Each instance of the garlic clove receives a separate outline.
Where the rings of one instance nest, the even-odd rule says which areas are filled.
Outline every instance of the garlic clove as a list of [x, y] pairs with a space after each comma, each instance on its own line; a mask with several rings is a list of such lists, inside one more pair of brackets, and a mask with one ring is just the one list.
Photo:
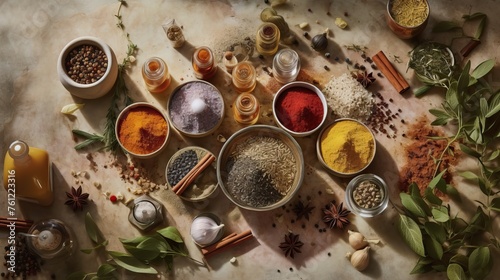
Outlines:
[[206, 216], [199, 216], [193, 220], [190, 231], [192, 239], [194, 240], [194, 242], [201, 246], [205, 246], [217, 241], [217, 239], [221, 237], [221, 234], [220, 234], [224, 227], [224, 224], [217, 224], [217, 222], [211, 218]]
[[361, 233], [349, 230], [348, 229], [349, 239], [349, 243], [351, 246], [353, 248], [357, 250], [361, 249], [367, 246], [368, 244], [368, 243], [365, 238]]
[[355, 251], [350, 257], [350, 261], [353, 267], [357, 269], [358, 271], [362, 271], [367, 268], [367, 267], [369, 263], [369, 256], [368, 252], [370, 249], [369, 245], [363, 249]]

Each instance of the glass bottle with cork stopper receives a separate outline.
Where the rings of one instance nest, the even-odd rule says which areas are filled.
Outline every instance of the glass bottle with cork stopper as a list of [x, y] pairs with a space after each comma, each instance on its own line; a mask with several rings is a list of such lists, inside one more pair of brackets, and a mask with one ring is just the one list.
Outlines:
[[29, 147], [27, 143], [17, 140], [10, 145], [4, 161], [4, 187], [9, 193], [13, 192], [17, 198], [47, 206], [51, 205], [53, 201], [52, 172], [52, 167], [50, 163], [48, 153], [44, 150], [33, 147]]
[[165, 22], [162, 26], [167, 36], [171, 43], [174, 48], [179, 48], [183, 46], [185, 42], [185, 38], [183, 34], [182, 29], [176, 22], [175, 19], [169, 19], [165, 21]]
[[249, 61], [245, 61], [237, 64], [232, 71], [232, 80], [233, 84], [237, 91], [241, 93], [246, 92], [251, 92], [255, 89], [256, 85], [256, 71], [253, 65]]
[[284, 84], [295, 81], [297, 77], [301, 67], [300, 63], [300, 59], [298, 55], [294, 50], [290, 49], [283, 49], [278, 52], [274, 57], [273, 62], [273, 68], [272, 70], [273, 76], [279, 83]]
[[243, 93], [238, 95], [233, 105], [233, 109], [234, 119], [239, 123], [245, 125], [250, 125], [254, 124], [258, 121], [260, 110], [260, 103], [254, 95], [250, 93]]
[[217, 67], [212, 50], [205, 46], [197, 48], [193, 54], [192, 61], [193, 70], [196, 78], [205, 80], [210, 78], [214, 76], [217, 70]]
[[158, 93], [162, 92], [170, 85], [171, 79], [166, 63], [159, 57], [151, 57], [144, 63], [142, 71], [142, 75], [146, 86], [149, 92], [154, 93]]
[[269, 22], [262, 24], [259, 28], [257, 32], [256, 39], [256, 47], [258, 52], [263, 55], [272, 55], [276, 53], [278, 49], [280, 40], [280, 32], [277, 26], [272, 23]]

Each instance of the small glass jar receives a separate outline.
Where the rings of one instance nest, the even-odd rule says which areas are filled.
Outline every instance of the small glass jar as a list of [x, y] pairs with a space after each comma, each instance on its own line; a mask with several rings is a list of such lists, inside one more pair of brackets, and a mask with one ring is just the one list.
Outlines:
[[259, 28], [257, 32], [256, 39], [256, 47], [258, 52], [263, 55], [272, 55], [276, 53], [278, 49], [280, 38], [280, 32], [277, 26], [272, 23], [269, 22], [262, 24]]
[[59, 261], [71, 255], [74, 250], [74, 246], [73, 237], [71, 231], [62, 221], [55, 219], [46, 219], [48, 220], [43, 220], [36, 223], [29, 229], [26, 242], [30, 251], [31, 251], [40, 257], [45, 260], [52, 260]]
[[234, 53], [230, 51], [226, 51], [223, 56], [222, 60], [227, 72], [231, 74], [234, 67], [238, 64], [238, 60]]
[[165, 22], [162, 26], [169, 40], [174, 48], [179, 48], [183, 46], [185, 41], [185, 38], [182, 31], [182, 28], [176, 23], [175, 19], [170, 19]]
[[272, 73], [273, 71], [273, 76], [279, 83], [284, 84], [295, 81], [297, 77], [301, 67], [300, 63], [300, 59], [297, 52], [291, 49], [283, 49], [278, 52], [274, 57], [273, 62], [273, 66]]
[[196, 49], [192, 57], [192, 64], [194, 73], [196, 78], [205, 80], [210, 78], [214, 76], [217, 70], [217, 67], [212, 50], [205, 46], [203, 46]]
[[133, 225], [142, 230], [147, 231], [153, 228], [159, 224], [163, 222], [163, 208], [161, 203], [155, 199], [147, 195], [143, 195], [133, 200], [133, 205], [126, 205], [130, 207], [129, 220]]
[[233, 106], [234, 119], [239, 123], [245, 125], [250, 125], [254, 124], [258, 121], [260, 110], [260, 106], [259, 102], [256, 97], [252, 94], [248, 93], [241, 93], [236, 99]]
[[149, 92], [154, 93], [158, 93], [162, 92], [170, 85], [171, 79], [166, 63], [159, 57], [151, 57], [144, 63], [142, 71], [142, 75], [146, 86]]
[[249, 61], [245, 61], [237, 64], [232, 71], [232, 80], [233, 84], [237, 91], [241, 93], [246, 92], [251, 92], [255, 89], [256, 85], [256, 71], [253, 65]]
[[346, 187], [345, 198], [347, 208], [355, 214], [365, 218], [373, 217], [383, 212], [388, 207], [389, 197], [388, 188], [384, 180], [378, 176], [373, 174], [361, 174], [351, 180]]

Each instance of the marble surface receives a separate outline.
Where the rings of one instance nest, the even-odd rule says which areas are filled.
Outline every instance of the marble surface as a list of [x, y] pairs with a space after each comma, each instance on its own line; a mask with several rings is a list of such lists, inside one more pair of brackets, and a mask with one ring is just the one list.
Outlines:
[[[122, 193], [128, 198], [136, 197], [126, 189], [137, 186], [121, 179], [118, 167], [132, 161], [147, 173], [147, 177], [159, 184], [165, 185], [164, 171], [167, 161], [178, 149], [191, 145], [202, 146], [217, 155], [223, 144], [216, 140], [218, 134], [228, 137], [242, 127], [233, 120], [230, 106], [237, 94], [231, 86], [230, 76], [221, 68], [211, 81], [223, 93], [226, 104], [226, 114], [222, 125], [214, 134], [200, 139], [186, 138], [174, 132], [167, 149], [154, 159], [137, 160], [92, 150], [80, 152], [74, 150], [75, 141], [71, 128], [102, 133], [110, 94], [96, 100], [84, 100], [71, 96], [60, 83], [56, 71], [56, 63], [60, 50], [74, 38], [87, 35], [102, 38], [112, 47], [120, 62], [125, 55], [127, 39], [116, 26], [117, 1], [25, 0], [6, 0], [0, 2], [0, 34], [3, 43], [0, 49], [0, 154], [4, 155], [12, 140], [21, 139], [33, 146], [48, 150], [53, 163], [55, 202], [50, 208], [18, 202], [19, 215], [32, 220], [51, 218], [61, 219], [73, 230], [77, 248], [90, 248], [91, 243], [84, 230], [84, 213], [89, 210], [110, 242], [108, 249], [123, 251], [117, 237], [127, 238], [142, 234], [127, 221], [129, 210], [122, 204], [112, 204], [102, 192]], [[365, 219], [351, 215], [352, 224], [349, 229], [358, 230], [367, 237], [380, 239], [382, 244], [373, 246], [368, 269], [361, 273], [352, 268], [344, 256], [350, 249], [346, 231], [331, 230], [321, 233], [314, 225], [325, 227], [320, 209], [331, 200], [343, 201], [345, 187], [348, 181], [326, 173], [317, 160], [315, 153], [316, 133], [309, 137], [297, 139], [305, 154], [306, 176], [298, 194], [291, 202], [310, 199], [315, 208], [309, 220], [291, 221], [295, 216], [292, 211], [278, 209], [267, 212], [253, 212], [237, 208], [219, 190], [206, 202], [193, 204], [182, 200], [164, 186], [151, 194], [163, 203], [167, 214], [165, 225], [173, 225], [180, 229], [192, 258], [201, 259], [199, 248], [188, 238], [191, 219], [200, 212], [211, 212], [221, 217], [229, 232], [252, 229], [255, 239], [210, 258], [208, 262], [209, 268], [199, 267], [185, 260], [176, 259], [173, 272], [167, 273], [164, 267], [159, 268], [161, 279], [396, 279], [444, 279], [445, 274], [435, 273], [418, 276], [408, 275], [418, 258], [403, 242], [394, 225], [397, 213], [391, 206], [377, 218]], [[381, 49], [390, 57], [399, 56], [403, 62], [394, 64], [415, 89], [419, 85], [412, 71], [406, 71], [407, 53], [420, 41], [432, 39], [449, 44], [450, 36], [433, 34], [429, 28], [439, 20], [457, 20], [469, 11], [487, 13], [489, 21], [482, 43], [470, 58], [474, 64], [489, 58], [498, 59], [500, 52], [500, 6], [497, 0], [453, 0], [431, 1], [431, 16], [425, 32], [414, 40], [401, 40], [391, 33], [384, 20], [386, 1], [359, 0], [355, 1], [290, 1], [286, 4], [275, 8], [283, 16], [300, 43], [293, 47], [300, 55], [303, 69], [299, 79], [316, 82], [321, 89], [332, 77], [352, 70], [344, 63], [334, 62], [334, 56], [362, 61], [358, 53], [347, 50], [344, 46], [354, 44], [368, 47], [367, 54], [372, 56]], [[178, 84], [195, 79], [190, 63], [190, 57], [195, 47], [205, 45], [211, 47], [220, 58], [225, 48], [248, 37], [252, 38], [260, 24], [259, 13], [268, 5], [261, 1], [226, 0], [142, 1], [131, 0], [122, 11], [124, 23], [132, 41], [138, 45], [137, 60], [127, 72], [126, 82], [133, 100], [150, 102], [164, 108], [170, 93]], [[398, 171], [404, 163], [403, 147], [408, 141], [400, 135], [407, 129], [406, 125], [396, 121], [397, 132], [394, 139], [377, 133], [378, 146], [376, 159], [367, 171], [381, 175], [389, 184], [391, 200], [398, 204]], [[401, 117], [409, 122], [422, 115], [429, 116], [427, 110], [441, 101], [438, 92], [417, 100], [410, 92], [399, 95], [385, 79], [379, 79], [370, 89], [394, 100], [390, 105], [393, 110], [402, 109]], [[140, 72], [141, 64], [150, 56], [159, 56], [167, 62], [173, 81], [164, 94], [152, 95], [145, 89]], [[250, 59], [258, 71], [256, 94], [262, 105], [262, 113], [259, 123], [273, 125], [271, 110], [272, 95], [280, 87], [262, 68], [271, 66], [272, 58], [259, 59], [256, 54]], [[76, 251], [72, 257], [56, 264], [47, 263], [39, 279], [45, 279], [53, 272], [59, 279], [76, 270], [93, 271], [106, 260], [105, 255], [86, 255]], [[65, 194], [76, 183], [71, 171], [88, 171], [88, 176], [82, 179], [84, 191], [90, 193], [91, 205], [83, 212], [74, 213], [64, 204]], [[180, 49], [172, 49], [161, 26], [165, 18], [175, 18], [182, 26], [188, 43]], [[308, 33], [313, 36], [329, 28], [329, 59], [311, 49], [298, 23], [309, 22]], [[286, 258], [278, 247], [288, 230], [300, 235], [305, 245], [295, 259]], [[481, 197], [479, 191], [457, 179], [468, 202], [457, 206], [461, 214], [468, 215], [475, 209], [473, 199]], [[60, 113], [61, 107], [72, 102], [85, 103], [85, 107], [70, 117]], [[497, 63], [494, 71], [487, 77], [493, 86], [500, 87], [500, 70]], [[342, 31], [333, 23], [336, 17], [343, 17], [350, 25]], [[155, 275], [150, 277], [126, 274], [123, 279], [158, 279]], [[0, 201], [0, 215], [6, 213], [6, 201]], [[458, 40], [454, 44], [456, 53], [466, 42]], [[92, 155], [96, 168], [92, 170], [87, 154]], [[93, 187], [93, 182], [99, 182], [103, 187], [99, 190]], [[497, 264], [491, 275], [499, 274], [500, 268]], [[457, 169], [471, 164], [463, 160]], [[238, 260], [234, 263], [229, 262], [234, 256]], [[500, 260], [495, 252], [495, 263]], [[2, 187], [0, 195], [6, 195]]]

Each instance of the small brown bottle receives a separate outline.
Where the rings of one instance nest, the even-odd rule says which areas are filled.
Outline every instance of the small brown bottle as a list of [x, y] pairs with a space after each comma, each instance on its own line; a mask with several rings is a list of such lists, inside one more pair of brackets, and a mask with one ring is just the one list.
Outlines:
[[205, 80], [210, 78], [214, 76], [217, 70], [217, 67], [212, 50], [207, 47], [203, 46], [196, 49], [193, 55], [192, 60], [192, 64], [194, 73], [196, 78]]
[[245, 125], [250, 125], [254, 124], [258, 121], [260, 110], [260, 105], [258, 100], [253, 94], [249, 93], [243, 93], [238, 95], [233, 105], [234, 119], [239, 123]]
[[149, 92], [154, 93], [158, 93], [162, 92], [170, 85], [171, 79], [166, 63], [159, 57], [151, 57], [144, 63], [142, 71], [142, 75], [147, 88]]
[[258, 52], [263, 55], [274, 55], [277, 51], [279, 46], [280, 38], [280, 32], [277, 26], [272, 23], [269, 22], [262, 24], [259, 28], [257, 32], [256, 39], [256, 47]]
[[255, 89], [256, 85], [256, 72], [254, 67], [249, 61], [245, 61], [237, 64], [232, 71], [232, 80], [233, 84], [237, 91], [241, 93], [246, 92], [251, 92]]

